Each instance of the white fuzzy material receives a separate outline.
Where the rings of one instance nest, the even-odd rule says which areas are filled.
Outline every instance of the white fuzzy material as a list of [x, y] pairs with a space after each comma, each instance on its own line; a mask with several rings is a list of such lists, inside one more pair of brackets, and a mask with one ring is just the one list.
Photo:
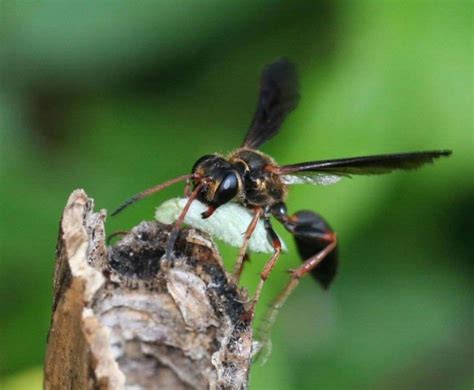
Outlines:
[[[252, 219], [252, 214], [244, 207], [232, 202], [222, 205], [214, 212], [212, 216], [206, 219], [202, 218], [201, 213], [207, 210], [207, 206], [198, 200], [194, 200], [189, 210], [184, 219], [184, 223], [191, 226], [206, 232], [213, 237], [221, 240], [235, 247], [241, 247], [243, 243], [243, 237], [246, 230]], [[174, 198], [163, 203], [156, 209], [155, 218], [160, 222], [168, 224], [174, 223], [187, 202], [187, 198]], [[264, 227], [264, 223], [260, 219], [256, 228], [249, 241], [249, 250], [253, 252], [272, 253], [274, 252], [273, 248], [267, 237], [267, 233]], [[287, 251], [285, 243], [280, 239], [282, 242], [282, 250]]]

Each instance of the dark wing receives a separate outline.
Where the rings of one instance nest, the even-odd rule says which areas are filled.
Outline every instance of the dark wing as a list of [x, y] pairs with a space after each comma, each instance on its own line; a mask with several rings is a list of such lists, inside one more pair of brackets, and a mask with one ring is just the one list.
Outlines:
[[283, 166], [278, 168], [278, 174], [282, 175], [282, 180], [287, 184], [299, 184], [303, 183], [320, 184], [332, 184], [338, 181], [343, 177], [350, 177], [353, 175], [375, 175], [388, 173], [397, 170], [413, 170], [418, 168], [425, 164], [432, 163], [439, 157], [452, 155], [450, 150], [443, 150], [439, 151], [430, 151], [381, 155], [331, 160], [308, 162], [297, 164]]
[[299, 100], [298, 83], [296, 72], [293, 64], [282, 58], [264, 68], [261, 77], [260, 93], [257, 108], [246, 136], [241, 146], [252, 149], [257, 149], [257, 148], [276, 134], [285, 118], [296, 106]]

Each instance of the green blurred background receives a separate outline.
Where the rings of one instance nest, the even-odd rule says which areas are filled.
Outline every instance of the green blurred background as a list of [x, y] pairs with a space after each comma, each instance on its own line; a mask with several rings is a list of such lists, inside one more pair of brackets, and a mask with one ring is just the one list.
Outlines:
[[[474, 205], [473, 46], [473, 7], [471, 2], [351, 2], [205, 1], [193, 2], [143, 2], [61, 3], [45, 1], [30, 4], [7, 1], [0, 2], [0, 91], [1, 259], [0, 378], [3, 389], [40, 389], [42, 362], [50, 318], [52, 278], [58, 221], [70, 191], [82, 186], [101, 208], [111, 209], [132, 194], [168, 178], [187, 173], [198, 156], [217, 151], [228, 152], [240, 144], [255, 107], [259, 76], [262, 66], [283, 55], [297, 64], [301, 80], [302, 103], [284, 124], [281, 134], [262, 148], [282, 163], [390, 152], [451, 148], [455, 155], [417, 172], [348, 180], [331, 187], [295, 186], [287, 202], [291, 212], [305, 208], [321, 212], [339, 233], [341, 269], [332, 289], [323, 293], [311, 278], [305, 279], [283, 309], [273, 332], [273, 353], [265, 366], [254, 365], [251, 375], [251, 389], [376, 388], [456, 389], [472, 388], [474, 352], [472, 279], [474, 271], [472, 254]], [[130, 228], [143, 219], [151, 219], [157, 203], [181, 193], [178, 185], [135, 206], [107, 223], [108, 232]], [[300, 264], [290, 236], [279, 229], [290, 246], [266, 286], [258, 314], [287, 281], [285, 270]], [[254, 255], [245, 272], [244, 284], [253, 290], [265, 257]], [[229, 267], [236, 255], [236, 249], [220, 245]]]

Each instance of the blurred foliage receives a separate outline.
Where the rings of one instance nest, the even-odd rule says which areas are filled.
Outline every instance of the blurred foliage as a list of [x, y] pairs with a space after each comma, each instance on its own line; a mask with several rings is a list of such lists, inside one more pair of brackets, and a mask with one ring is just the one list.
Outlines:
[[[332, 291], [322, 293], [311, 279], [304, 280], [282, 311], [273, 333], [273, 353], [265, 366], [254, 365], [251, 380], [252, 389], [375, 388], [467, 388], [473, 385], [472, 280], [474, 271], [471, 250], [474, 208], [473, 43], [473, 7], [471, 2], [232, 2], [206, 1], [181, 3], [175, 2], [60, 3], [47, 1], [34, 3], [0, 2], [0, 116], [1, 238], [0, 290], [1, 294], [0, 372], [8, 389], [39, 387], [38, 369], [42, 362], [50, 317], [52, 273], [58, 220], [70, 191], [81, 186], [97, 201], [97, 207], [112, 209], [128, 196], [151, 185], [189, 171], [195, 159], [210, 152], [231, 150], [239, 145], [254, 109], [261, 66], [284, 54], [298, 65], [302, 89], [302, 103], [286, 122], [280, 135], [263, 148], [282, 163], [388, 152], [453, 148], [453, 157], [414, 173], [399, 173], [382, 177], [349, 179], [333, 187], [293, 187], [288, 204], [291, 211], [307, 208], [321, 212], [339, 233], [341, 269]], [[145, 201], [107, 223], [107, 231], [123, 230], [152, 217], [155, 205], [181, 191], [174, 188]], [[284, 270], [299, 265], [290, 237], [279, 229], [290, 247], [267, 284], [258, 314], [288, 279]], [[265, 256], [253, 256], [243, 279], [253, 292]], [[220, 246], [230, 266], [237, 249]]]

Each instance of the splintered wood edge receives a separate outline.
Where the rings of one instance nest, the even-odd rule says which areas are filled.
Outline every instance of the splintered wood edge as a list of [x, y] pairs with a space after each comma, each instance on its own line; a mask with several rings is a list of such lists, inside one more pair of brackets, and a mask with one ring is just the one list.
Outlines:
[[[56, 265], [53, 284], [53, 310], [45, 360], [44, 385], [46, 389], [67, 388], [93, 388], [116, 389], [124, 388], [127, 381], [126, 375], [122, 372], [112, 350], [110, 337], [111, 329], [102, 323], [94, 311], [95, 302], [104, 295], [100, 293], [110, 281], [103, 271], [108, 262], [104, 227], [105, 211], [93, 212], [94, 203], [83, 190], [76, 190], [70, 196], [62, 216], [56, 254]], [[249, 374], [252, 334], [250, 324], [246, 327], [239, 327], [238, 332], [226, 333], [226, 344], [213, 354], [212, 363], [216, 372], [209, 374], [209, 388], [246, 388]], [[190, 236], [189, 242], [195, 241], [196, 245], [204, 245], [215, 249], [214, 243], [197, 232]], [[200, 320], [196, 313], [181, 313], [196, 323]], [[242, 302], [246, 299], [246, 292], [238, 290], [242, 293]], [[176, 294], [180, 293], [171, 288], [169, 293]], [[173, 277], [182, 277], [176, 271]], [[216, 258], [221, 259], [216, 251]], [[223, 273], [227, 275], [225, 270], [222, 265]]]
[[[88, 260], [90, 248], [102, 245], [105, 253], [104, 234], [89, 238], [88, 229], [97, 228], [97, 232], [103, 231], [104, 211], [93, 214], [93, 200], [88, 198], [84, 190], [75, 190], [70, 196], [62, 216], [56, 254], [56, 264], [53, 285], [53, 310], [45, 361], [44, 387], [48, 389], [65, 388], [91, 388], [105, 385], [111, 388], [124, 388], [125, 377], [120, 370], [110, 351], [107, 329], [95, 320], [88, 306], [96, 293], [105, 284], [105, 279], [101, 272], [90, 265]], [[90, 226], [92, 216], [96, 226]]]

